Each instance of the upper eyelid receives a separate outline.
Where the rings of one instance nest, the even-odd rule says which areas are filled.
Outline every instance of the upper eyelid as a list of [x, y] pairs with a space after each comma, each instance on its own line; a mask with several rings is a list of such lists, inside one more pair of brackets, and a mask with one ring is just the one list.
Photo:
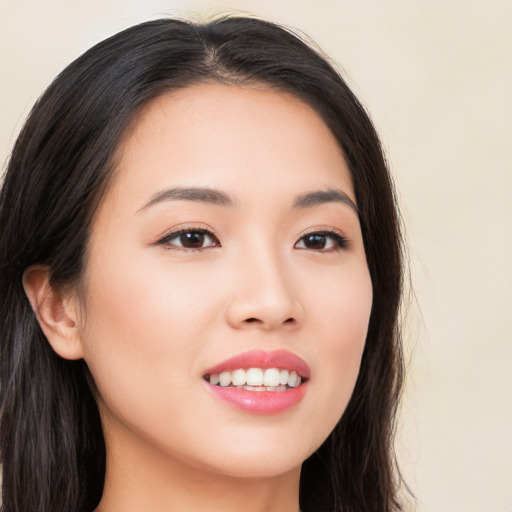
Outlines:
[[300, 235], [301, 237], [306, 236], [309, 234], [321, 233], [325, 233], [327, 234], [331, 233], [340, 235], [345, 237], [346, 235], [340, 230], [332, 227], [322, 226], [321, 227], [317, 227], [309, 228]]
[[202, 232], [211, 236], [216, 239], [220, 244], [219, 238], [213, 229], [207, 226], [192, 225], [188, 224], [183, 224], [167, 230], [155, 237], [154, 241], [149, 244], [152, 245], [157, 245], [161, 243], [165, 240], [188, 232]]
[[349, 240], [348, 236], [342, 231], [338, 229], [329, 227], [319, 227], [315, 228], [312, 228], [302, 233], [298, 239], [299, 241], [306, 236], [314, 234], [320, 234], [328, 236], [329, 235], [337, 236], [342, 238], [348, 242]]

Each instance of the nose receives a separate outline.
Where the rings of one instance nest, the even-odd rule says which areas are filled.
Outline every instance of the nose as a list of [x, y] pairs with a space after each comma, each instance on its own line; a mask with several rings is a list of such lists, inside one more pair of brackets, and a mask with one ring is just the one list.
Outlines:
[[299, 299], [298, 284], [294, 280], [290, 270], [286, 268], [286, 262], [267, 251], [260, 251], [247, 255], [241, 256], [236, 269], [232, 269], [231, 275], [233, 280], [232, 293], [227, 306], [226, 313], [228, 325], [236, 329], [258, 329], [266, 331], [281, 329], [293, 330], [301, 324], [303, 317], [303, 308]]

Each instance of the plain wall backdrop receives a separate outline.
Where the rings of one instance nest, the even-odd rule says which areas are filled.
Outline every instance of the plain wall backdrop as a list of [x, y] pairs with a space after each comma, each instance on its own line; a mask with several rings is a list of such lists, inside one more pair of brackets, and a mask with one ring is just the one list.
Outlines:
[[167, 15], [206, 17], [224, 12], [244, 11], [305, 31], [340, 65], [353, 88], [370, 111], [387, 151], [399, 194], [408, 240], [414, 294], [407, 314], [406, 346], [409, 374], [402, 410], [397, 445], [405, 477], [417, 496], [419, 512], [512, 512], [512, 35], [512, 2], [508, 0], [281, 0], [95, 0], [66, 2], [57, 0], [0, 0], [0, 163], [4, 168], [13, 142], [32, 104], [59, 71], [94, 43], [134, 23]]

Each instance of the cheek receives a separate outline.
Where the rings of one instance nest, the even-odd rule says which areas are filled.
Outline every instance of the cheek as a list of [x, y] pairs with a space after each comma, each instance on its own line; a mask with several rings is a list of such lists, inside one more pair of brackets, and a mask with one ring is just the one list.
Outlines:
[[367, 332], [373, 298], [372, 285], [366, 262], [360, 258], [353, 258], [345, 264], [335, 268], [330, 272], [313, 276], [314, 287], [312, 287], [308, 298], [309, 310], [316, 312], [313, 321], [320, 326], [325, 335], [325, 339], [329, 340], [330, 350], [342, 353], [350, 349], [362, 350]]
[[169, 272], [170, 265], [164, 261], [147, 264], [144, 257], [122, 260], [119, 255], [112, 254], [111, 260], [101, 259], [102, 265], [91, 268], [88, 277], [88, 288], [86, 305], [88, 322], [84, 325], [83, 334], [85, 357], [99, 389], [114, 397], [116, 386], [124, 386], [126, 393], [135, 392], [142, 387], [155, 387], [157, 394], [159, 389], [180, 386], [186, 375], [193, 371], [207, 321], [212, 318], [216, 303], [213, 289], [204, 285], [204, 276], [197, 273]]
[[[319, 339], [317, 340], [319, 365], [321, 373], [321, 389], [317, 394], [324, 397], [324, 411], [327, 417], [326, 422], [333, 428], [341, 417], [352, 394], [358, 376], [362, 354], [364, 350], [372, 304], [372, 285], [366, 265], [356, 265], [341, 271], [336, 279], [332, 278], [329, 292], [311, 298], [317, 305], [318, 314], [315, 320], [318, 330]], [[342, 283], [336, 286], [331, 283]]]
[[108, 331], [117, 338], [128, 340], [138, 337], [136, 345], [157, 345], [163, 342], [166, 346], [175, 338], [192, 331], [198, 326], [197, 317], [202, 314], [207, 314], [208, 307], [214, 305], [215, 295], [211, 287], [205, 285], [205, 277], [201, 271], [185, 272], [178, 266], [169, 265], [162, 251], [161, 258], [149, 259], [142, 251], [142, 255], [124, 259], [112, 258], [114, 261], [92, 270], [90, 277], [90, 292], [88, 296], [88, 303], [93, 310], [88, 315], [103, 332]]
[[190, 382], [201, 347], [199, 341], [202, 337], [203, 325], [197, 321], [198, 314], [201, 318], [208, 316], [207, 304], [211, 305], [212, 298], [204, 297], [204, 304], [199, 301], [196, 284], [181, 273], [171, 276], [155, 264], [145, 267], [140, 259], [135, 269], [130, 264], [106, 265], [90, 270], [87, 308], [87, 321], [83, 334], [86, 360], [98, 391], [98, 401], [103, 419], [112, 431], [119, 433], [118, 425], [124, 425], [146, 437], [154, 435], [156, 440], [166, 439], [166, 431], [173, 425], [178, 428], [176, 418], [182, 417], [189, 406], [198, 401]]

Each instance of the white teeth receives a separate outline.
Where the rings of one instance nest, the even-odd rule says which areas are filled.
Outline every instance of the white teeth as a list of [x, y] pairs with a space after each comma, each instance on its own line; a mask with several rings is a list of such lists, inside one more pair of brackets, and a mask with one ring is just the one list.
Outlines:
[[287, 385], [289, 376], [289, 374], [288, 370], [281, 370], [280, 373], [280, 384], [283, 385]]
[[263, 380], [263, 385], [269, 387], [274, 387], [279, 385], [280, 383], [280, 371], [276, 368], [265, 369]]
[[259, 368], [250, 368], [248, 369], [238, 369], [231, 371], [225, 371], [218, 374], [209, 374], [209, 380], [210, 384], [224, 387], [231, 386], [252, 391], [281, 391], [290, 388], [298, 387], [302, 382], [302, 378], [296, 372], [282, 369], [274, 368], [263, 369]]
[[238, 369], [232, 372], [232, 384], [235, 386], [240, 386], [246, 384], [246, 371], [243, 369]]
[[251, 368], [247, 370], [246, 379], [247, 385], [252, 386], [262, 386], [263, 384], [263, 373], [262, 369], [258, 368]]
[[231, 372], [226, 371], [220, 373], [219, 376], [220, 385], [224, 387], [228, 386], [231, 384], [232, 376]]
[[297, 387], [301, 382], [301, 377], [297, 375], [297, 374], [294, 370], [290, 375], [288, 379], [288, 386], [294, 388], [292, 387]]

